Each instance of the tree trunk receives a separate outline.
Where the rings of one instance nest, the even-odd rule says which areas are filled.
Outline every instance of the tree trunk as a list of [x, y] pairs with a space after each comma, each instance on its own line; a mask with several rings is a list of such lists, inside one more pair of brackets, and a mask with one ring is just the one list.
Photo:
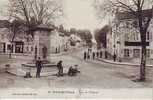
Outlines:
[[145, 81], [146, 77], [146, 68], [145, 70], [146, 64], [146, 31], [143, 31], [145, 30], [141, 28], [141, 32], [140, 30], [141, 36], [141, 49], [142, 47], [141, 54], [141, 59], [140, 72], [140, 81]]
[[11, 42], [11, 46], [9, 54], [9, 59], [13, 58], [12, 57], [12, 52], [13, 46]]
[[147, 28], [149, 27], [145, 28], [146, 26], [144, 28], [143, 23], [144, 23], [143, 20], [144, 19], [143, 16], [142, 9], [140, 8], [138, 8], [138, 16], [139, 24], [141, 39], [141, 49], [142, 47], [141, 54], [141, 58], [140, 73], [140, 77], [139, 81], [145, 81], [146, 77], [145, 73], [146, 71], [145, 72], [146, 62], [146, 38]]
[[12, 54], [10, 49], [9, 55], [9, 59], [11, 59], [12, 58]]
[[142, 49], [141, 56], [142, 54], [141, 59], [140, 72], [140, 81], [145, 81], [146, 77], [145, 78], [146, 74], [145, 76], [146, 72], [146, 68], [145, 70], [146, 64], [146, 41], [145, 44], [142, 45]]

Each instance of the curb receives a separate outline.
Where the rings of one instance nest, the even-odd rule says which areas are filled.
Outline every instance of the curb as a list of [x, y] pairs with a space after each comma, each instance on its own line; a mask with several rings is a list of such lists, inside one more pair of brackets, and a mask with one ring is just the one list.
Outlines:
[[[134, 66], [140, 66], [140, 64], [128, 63], [115, 62], [113, 62], [109, 60], [102, 59], [98, 59], [96, 60], [100, 61], [111, 64], [117, 65], [121, 65]], [[153, 67], [153, 65], [146, 65], [146, 67]]]
[[70, 54], [76, 51], [84, 49], [84, 47], [80, 47], [82, 48], [77, 49], [79, 48], [69, 50], [69, 51], [58, 53], [60, 54], [50, 54], [51, 57], [54, 57], [66, 55]]
[[[19, 77], [24, 77], [26, 75], [26, 71], [21, 72], [23, 73], [16, 71], [18, 70], [6, 70], [6, 73]], [[53, 76], [58, 73], [58, 69], [57, 71], [46, 72], [42, 72], [41, 71], [40, 76], [43, 77]], [[30, 72], [32, 77], [35, 77], [36, 75], [36, 71], [34, 72]], [[67, 73], [67, 69], [64, 69], [63, 72], [66, 73]]]

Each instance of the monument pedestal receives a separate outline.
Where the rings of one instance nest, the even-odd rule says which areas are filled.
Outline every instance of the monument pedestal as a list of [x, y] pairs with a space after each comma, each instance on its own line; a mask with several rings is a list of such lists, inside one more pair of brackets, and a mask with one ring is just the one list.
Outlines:
[[51, 46], [50, 42], [50, 38], [51, 32], [53, 29], [54, 28], [48, 28], [47, 26], [41, 25], [37, 27], [34, 32], [34, 41], [35, 45], [34, 43], [35, 47], [35, 59], [39, 57], [43, 58], [43, 60], [47, 60], [48, 55], [49, 57], [50, 51], [50, 44]]

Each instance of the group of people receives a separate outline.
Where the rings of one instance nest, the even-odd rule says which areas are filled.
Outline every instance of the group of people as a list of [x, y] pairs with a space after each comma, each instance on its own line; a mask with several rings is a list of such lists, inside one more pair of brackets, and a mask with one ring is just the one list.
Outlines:
[[[43, 66], [43, 63], [40, 57], [39, 56], [37, 61], [36, 59], [36, 67], [37, 69], [36, 74], [36, 78], [40, 78], [40, 74]], [[70, 67], [67, 73], [67, 75], [72, 76], [76, 76], [78, 72], [79, 74], [80, 72], [78, 69], [78, 65], [74, 65], [74, 67], [72, 66]], [[61, 64], [64, 62], [60, 60], [57, 64], [56, 66], [57, 66], [58, 71], [57, 76], [59, 77], [64, 75], [63, 70], [63, 65]], [[26, 78], [31, 78], [32, 76], [31, 77], [30, 72], [26, 73], [25, 79]]]
[[90, 50], [86, 51], [84, 53], [84, 60], [93, 59], [94, 60], [96, 58], [102, 58], [103, 56], [103, 52], [101, 51], [97, 51], [97, 52]]
[[[70, 67], [67, 74], [70, 76], [76, 76], [78, 72], [79, 74], [80, 72], [78, 69], [78, 65], [74, 65], [74, 67], [72, 66]], [[59, 77], [64, 75], [63, 71], [63, 67], [62, 62], [64, 61], [59, 61], [57, 64], [58, 72], [57, 76]]]

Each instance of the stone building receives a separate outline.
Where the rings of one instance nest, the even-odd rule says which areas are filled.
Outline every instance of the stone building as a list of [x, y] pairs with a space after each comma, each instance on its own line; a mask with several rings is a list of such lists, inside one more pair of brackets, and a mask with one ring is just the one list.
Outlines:
[[[135, 18], [131, 13], [127, 12], [118, 12], [117, 14], [116, 12], [115, 18], [112, 25], [112, 33], [108, 34], [108, 35], [107, 41], [109, 45], [107, 47], [108, 51], [113, 55], [114, 54], [116, 54], [118, 58], [140, 58], [141, 56], [141, 43], [140, 34], [138, 28], [137, 20]], [[152, 20], [150, 25], [148, 29], [148, 31], [146, 35], [147, 47], [147, 58], [153, 58], [153, 25], [153, 20]], [[151, 12], [151, 10], [144, 10], [143, 13], [144, 17], [150, 16]]]
[[[81, 39], [77, 39], [79, 38], [75, 36], [69, 36], [64, 34], [66, 33], [59, 31], [59, 29], [54, 26], [50, 27], [46, 25], [42, 24], [32, 29], [31, 31], [33, 31], [33, 37], [30, 35], [28, 35], [24, 32], [26, 31], [21, 31], [20, 33], [15, 36], [13, 43], [9, 42], [11, 41], [9, 36], [11, 33], [10, 29], [4, 25], [1, 25], [0, 23], [0, 53], [9, 54], [11, 50], [12, 55], [13, 54], [22, 54], [32, 56], [42, 56], [42, 51], [43, 53], [44, 49], [47, 54], [45, 55], [48, 55], [54, 53], [58, 53], [69, 50], [70, 49], [75, 46], [71, 46], [70, 42], [72, 41], [70, 40], [75, 40], [75, 41], [77, 44], [77, 46], [80, 46], [81, 42]], [[23, 27], [23, 29], [24, 29], [26, 30], [27, 29]], [[8, 20], [7, 22], [9, 23]]]
[[65, 34], [61, 32], [57, 29], [55, 29], [50, 33], [52, 34], [50, 39], [51, 39], [50, 43], [51, 41], [51, 53], [59, 53], [63, 51], [65, 51], [69, 49], [69, 39], [68, 41], [69, 37], [65, 35]]

